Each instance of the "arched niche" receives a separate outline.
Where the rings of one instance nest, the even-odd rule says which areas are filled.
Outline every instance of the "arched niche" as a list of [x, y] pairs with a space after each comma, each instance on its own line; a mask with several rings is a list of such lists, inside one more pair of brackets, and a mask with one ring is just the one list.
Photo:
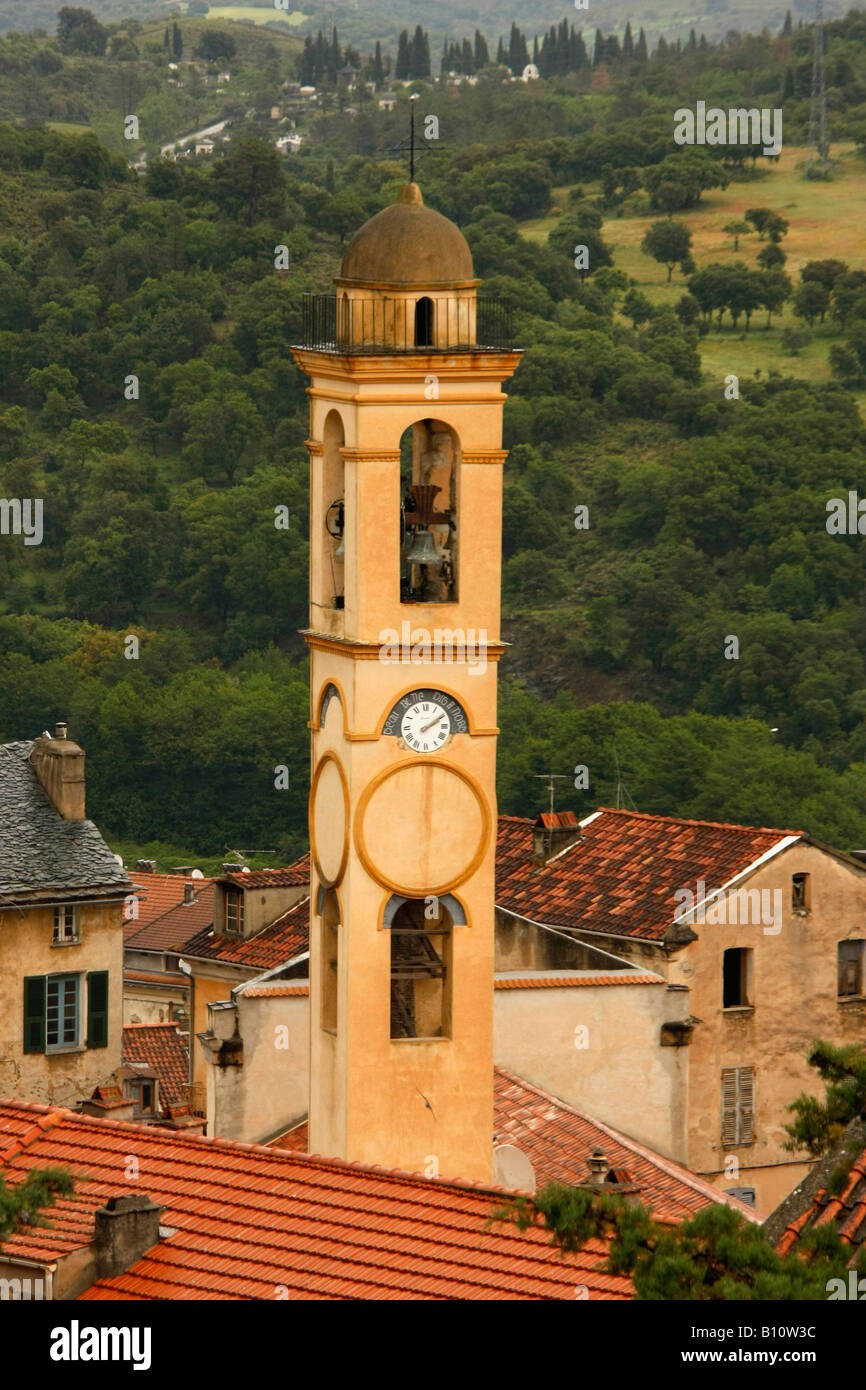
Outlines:
[[460, 442], [456, 431], [443, 421], [429, 416], [410, 425], [401, 435], [400, 603], [452, 603], [458, 599], [459, 555], [459, 476]]

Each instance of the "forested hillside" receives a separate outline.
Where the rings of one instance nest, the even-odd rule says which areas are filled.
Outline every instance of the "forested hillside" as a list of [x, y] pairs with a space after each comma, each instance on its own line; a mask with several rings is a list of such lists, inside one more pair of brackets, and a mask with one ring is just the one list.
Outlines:
[[[831, 382], [771, 370], [742, 381], [738, 400], [700, 362], [707, 315], [699, 297], [702, 260], [676, 270], [682, 288], [671, 304], [646, 300], [617, 266], [607, 225], [611, 217], [719, 206], [724, 188], [742, 184], [757, 209], [775, 166], [736, 147], [683, 152], [673, 143], [672, 107], [704, 96], [713, 71], [718, 101], [785, 90], [786, 134], [807, 124], [808, 35], [727, 44], [722, 64], [697, 48], [583, 80], [578, 74], [524, 88], [493, 78], [428, 97], [440, 117], [442, 144], [420, 164], [425, 200], [461, 223], [487, 291], [511, 298], [524, 359], [508, 390], [503, 586], [510, 652], [501, 663], [500, 807], [530, 813], [544, 804], [539, 774], [589, 767], [589, 788], [558, 793], [558, 804], [583, 811], [615, 799], [620, 781], [640, 810], [802, 827], [848, 848], [866, 843], [866, 573], [861, 536], [828, 534], [826, 502], [859, 487], [866, 434], [855, 394], [866, 359], [866, 272], [853, 258], [830, 269], [824, 318], [846, 354]], [[393, 197], [406, 172], [389, 151], [405, 133], [406, 92], [393, 113], [359, 101], [358, 113], [319, 116], [301, 153], [283, 159], [268, 142], [242, 133], [210, 164], [154, 162], [142, 178], [89, 134], [66, 136], [38, 127], [0, 127], [0, 495], [44, 500], [44, 540], [0, 536], [0, 739], [32, 736], [62, 716], [87, 749], [90, 812], [111, 835], [142, 842], [159, 837], [208, 854], [245, 842], [292, 853], [304, 843], [308, 766], [308, 703], [303, 641], [307, 576], [307, 400], [287, 346], [299, 339], [302, 292], [327, 288], [351, 231]], [[866, 20], [835, 26], [828, 55], [833, 138], [866, 143]], [[542, 241], [524, 237], [524, 219], [541, 217], [561, 206]], [[714, 310], [736, 324], [730, 284]], [[575, 269], [574, 244], [591, 247], [590, 269]], [[274, 269], [278, 246], [289, 248], [289, 270]], [[289, 789], [275, 788], [275, 767], [289, 768]], [[813, 261], [827, 266], [818, 230]]]

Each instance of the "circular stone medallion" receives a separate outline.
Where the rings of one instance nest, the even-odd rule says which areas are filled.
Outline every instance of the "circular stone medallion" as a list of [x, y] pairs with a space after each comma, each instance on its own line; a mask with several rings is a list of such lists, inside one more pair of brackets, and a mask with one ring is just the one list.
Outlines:
[[344, 773], [333, 752], [324, 754], [317, 767], [312, 780], [310, 795], [311, 852], [319, 879], [323, 886], [332, 887], [339, 883], [344, 873], [348, 855], [348, 787]]

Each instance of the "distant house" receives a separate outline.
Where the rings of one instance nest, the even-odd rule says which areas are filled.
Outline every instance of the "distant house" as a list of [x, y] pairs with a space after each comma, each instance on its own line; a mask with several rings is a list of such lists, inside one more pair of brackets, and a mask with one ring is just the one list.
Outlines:
[[396, 98], [393, 94], [387, 93], [379, 98], [378, 103], [378, 108], [381, 110], [390, 111], [395, 108]]
[[131, 896], [134, 885], [85, 812], [85, 753], [67, 737], [66, 724], [58, 724], [55, 734], [0, 746], [0, 1090], [35, 1101], [73, 1105], [89, 1096], [97, 1086], [113, 1084], [121, 1061], [121, 1041], [124, 902]]

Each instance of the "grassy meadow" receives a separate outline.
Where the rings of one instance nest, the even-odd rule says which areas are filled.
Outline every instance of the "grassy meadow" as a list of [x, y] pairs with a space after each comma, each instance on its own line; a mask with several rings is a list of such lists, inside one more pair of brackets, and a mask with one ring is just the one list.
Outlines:
[[[801, 268], [811, 259], [839, 258], [856, 270], [866, 266], [866, 232], [863, 209], [866, 205], [866, 164], [855, 156], [853, 145], [834, 147], [835, 175], [829, 182], [808, 180], [804, 177], [805, 147], [785, 147], [777, 166], [732, 181], [726, 189], [707, 190], [697, 208], [676, 215], [692, 231], [694, 260], [699, 268], [711, 262], [742, 262], [757, 270], [756, 256], [765, 244], [754, 232], [740, 237], [738, 251], [733, 250], [733, 238], [722, 230], [727, 221], [744, 219], [746, 209], [760, 205], [780, 213], [791, 225], [781, 244], [788, 258], [784, 268], [797, 286]], [[829, 348], [841, 339], [830, 321], [813, 326], [811, 342], [795, 356], [781, 349], [781, 329], [803, 323], [794, 316], [789, 300], [782, 313], [773, 315], [771, 328], [766, 330], [766, 312], [757, 310], [747, 333], [742, 319], [734, 332], [728, 316], [721, 330], [715, 328], [701, 340], [700, 351], [707, 376], [720, 379], [731, 372], [745, 378], [771, 369], [812, 380], [830, 380]], [[643, 193], [629, 199], [622, 217], [613, 214], [604, 221], [603, 236], [612, 249], [615, 262], [654, 303], [675, 305], [686, 289], [684, 278], [676, 269], [669, 285], [666, 268], [639, 249], [646, 229], [664, 214], [648, 212]], [[560, 216], [567, 213], [568, 188], [554, 189], [554, 213], [521, 224], [521, 232], [528, 239], [542, 244]], [[866, 390], [854, 393], [866, 416]], [[583, 184], [588, 197], [600, 192], [596, 184]]]

